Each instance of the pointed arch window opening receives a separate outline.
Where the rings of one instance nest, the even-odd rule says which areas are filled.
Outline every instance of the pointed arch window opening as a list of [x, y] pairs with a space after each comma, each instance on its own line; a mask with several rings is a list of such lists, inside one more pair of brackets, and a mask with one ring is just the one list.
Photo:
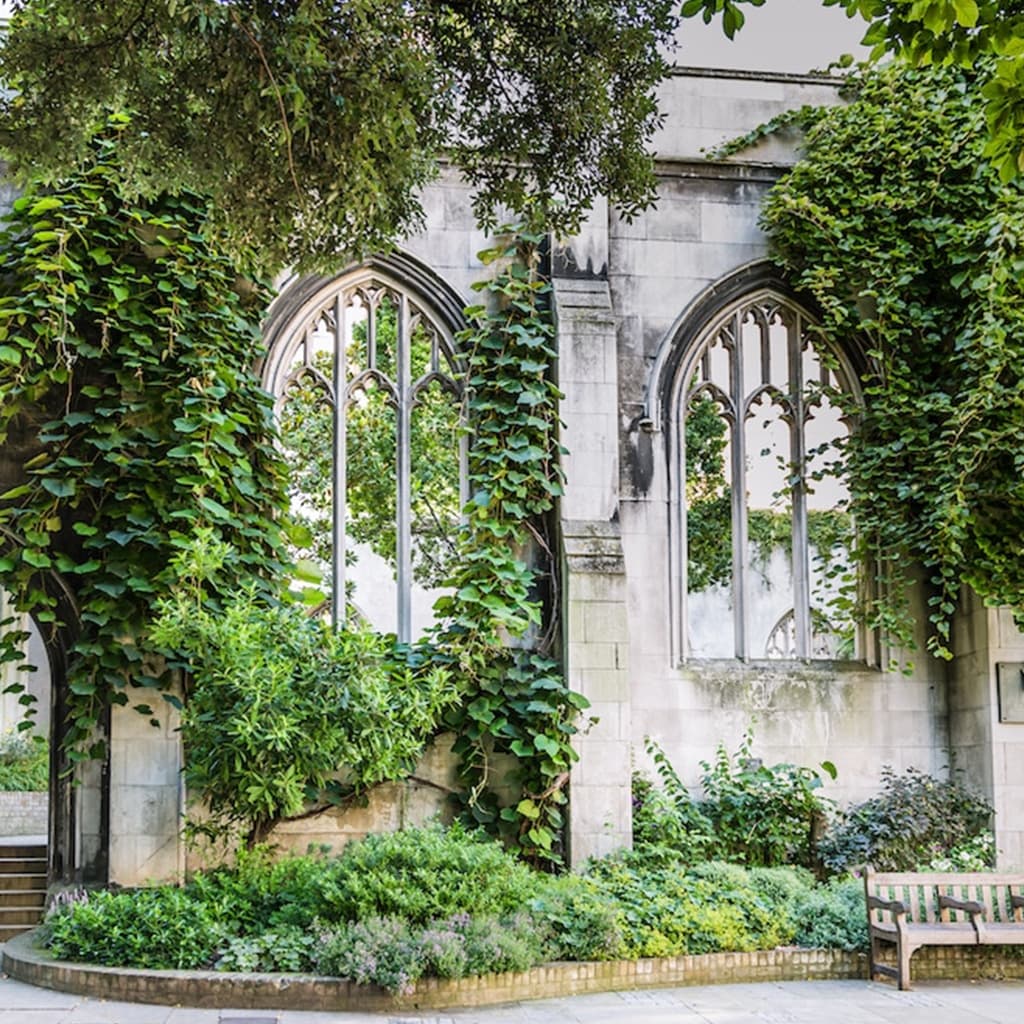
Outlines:
[[437, 392], [446, 397], [454, 425], [458, 515], [468, 499], [466, 472], [468, 449], [462, 425], [463, 371], [451, 332], [399, 283], [377, 274], [362, 275], [357, 280], [345, 279], [294, 317], [267, 357], [263, 382], [275, 397], [275, 409], [279, 424], [295, 388], [310, 387], [318, 393], [318, 402], [330, 415], [330, 571], [328, 608], [332, 623], [345, 625], [354, 613], [347, 594], [352, 546], [349, 531], [350, 416], [354, 408], [386, 407], [393, 421], [394, 539], [395, 631], [400, 643], [414, 640], [414, 556], [417, 552], [413, 512], [415, 484], [412, 447], [416, 411], [426, 404], [437, 403]]
[[[744, 299], [719, 315], [697, 339], [676, 376], [673, 429], [678, 441], [676, 472], [677, 539], [681, 585], [679, 642], [682, 658], [780, 659], [856, 658], [857, 636], [849, 616], [850, 590], [857, 585], [848, 558], [851, 537], [844, 481], [835, 473], [836, 443], [849, 429], [834, 400], [838, 392], [851, 392], [855, 379], [847, 362], [814, 336], [812, 320], [796, 305], [769, 291]], [[732, 630], [721, 628], [731, 618]]]

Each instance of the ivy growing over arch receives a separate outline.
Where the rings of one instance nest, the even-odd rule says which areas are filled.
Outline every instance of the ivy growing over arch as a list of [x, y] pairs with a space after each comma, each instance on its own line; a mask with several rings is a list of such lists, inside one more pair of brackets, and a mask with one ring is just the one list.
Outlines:
[[[259, 348], [259, 323], [265, 297], [262, 287], [239, 278], [230, 261], [208, 245], [203, 233], [207, 212], [206, 201], [188, 192], [135, 202], [125, 200], [115, 147], [124, 120], [114, 119], [81, 170], [55, 187], [30, 187], [16, 202], [0, 241], [0, 438], [7, 491], [0, 495], [0, 524], [17, 539], [17, 548], [0, 561], [4, 585], [44, 628], [57, 626], [57, 605], [40, 583], [39, 573], [53, 568], [68, 581], [81, 612], [81, 634], [70, 657], [67, 747], [73, 759], [99, 755], [95, 729], [107, 705], [132, 703], [146, 714], [160, 694], [175, 703], [172, 675], [145, 637], [147, 611], [174, 583], [171, 560], [204, 527], [231, 545], [234, 572], [269, 583], [285, 570], [285, 472], [274, 446], [271, 406], [252, 370]], [[3, 642], [9, 649], [19, 638], [8, 633]]]
[[864, 608], [868, 621], [909, 647], [908, 566], [924, 567], [932, 631], [928, 647], [940, 657], [952, 657], [950, 626], [962, 584], [970, 585], [987, 604], [1007, 606], [1024, 620], [1024, 564], [1019, 547], [1024, 525], [1024, 194], [1018, 182], [1004, 183], [985, 157], [986, 125], [980, 89], [988, 69], [890, 67], [851, 76], [846, 106], [800, 111], [799, 119], [807, 130], [802, 159], [772, 190], [762, 217], [776, 257], [816, 299], [824, 314], [823, 329], [834, 338], [862, 338], [872, 365], [861, 406], [846, 409], [859, 420], [844, 452], [862, 563], [879, 567], [880, 582]]

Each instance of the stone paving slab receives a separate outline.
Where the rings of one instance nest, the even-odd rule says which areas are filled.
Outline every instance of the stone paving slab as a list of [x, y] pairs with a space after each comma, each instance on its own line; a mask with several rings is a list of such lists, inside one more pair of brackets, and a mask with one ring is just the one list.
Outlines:
[[1024, 1020], [1024, 981], [984, 982], [921, 981], [913, 992], [900, 992], [888, 984], [859, 981], [831, 981], [756, 983], [621, 992], [522, 1002], [479, 1009], [438, 1012], [364, 1013], [299, 1011], [209, 1010], [112, 1002], [54, 992], [0, 977], [0, 1024], [634, 1024], [898, 1024], [1022, 1024]]

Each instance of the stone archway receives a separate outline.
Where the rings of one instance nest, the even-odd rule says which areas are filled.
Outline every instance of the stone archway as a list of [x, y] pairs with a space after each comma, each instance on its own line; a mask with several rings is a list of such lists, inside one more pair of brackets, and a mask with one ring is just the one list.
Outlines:
[[[102, 760], [73, 765], [64, 751], [68, 705], [67, 679], [69, 662], [79, 632], [80, 620], [73, 590], [59, 573], [49, 570], [40, 572], [37, 584], [55, 600], [56, 623], [34, 623], [42, 642], [49, 676], [49, 723], [50, 761], [47, 836], [48, 882], [51, 887], [83, 883], [106, 883], [108, 873], [109, 827], [109, 751]], [[12, 532], [0, 526], [0, 555], [19, 549], [19, 538]], [[98, 739], [109, 739], [109, 715], [100, 723]], [[5, 482], [0, 479], [0, 489], [6, 489]]]

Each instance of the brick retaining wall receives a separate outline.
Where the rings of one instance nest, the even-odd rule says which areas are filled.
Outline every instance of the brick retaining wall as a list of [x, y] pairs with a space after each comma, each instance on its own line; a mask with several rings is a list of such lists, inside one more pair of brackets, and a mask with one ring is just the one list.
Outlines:
[[[115, 969], [59, 962], [31, 946], [31, 934], [10, 941], [5, 948], [2, 967], [11, 977], [39, 986], [103, 999], [207, 1008], [384, 1011], [482, 1006], [523, 1000], [645, 988], [725, 983], [866, 978], [866, 955], [835, 950], [782, 949], [744, 953], [726, 953], [645, 960], [546, 964], [527, 971], [454, 980], [426, 979], [417, 983], [413, 993], [395, 997], [376, 987], [356, 985], [339, 979], [289, 975]], [[955, 947], [921, 949], [913, 959], [913, 978], [1024, 978], [1024, 957], [1019, 950], [990, 947], [979, 949]]]

